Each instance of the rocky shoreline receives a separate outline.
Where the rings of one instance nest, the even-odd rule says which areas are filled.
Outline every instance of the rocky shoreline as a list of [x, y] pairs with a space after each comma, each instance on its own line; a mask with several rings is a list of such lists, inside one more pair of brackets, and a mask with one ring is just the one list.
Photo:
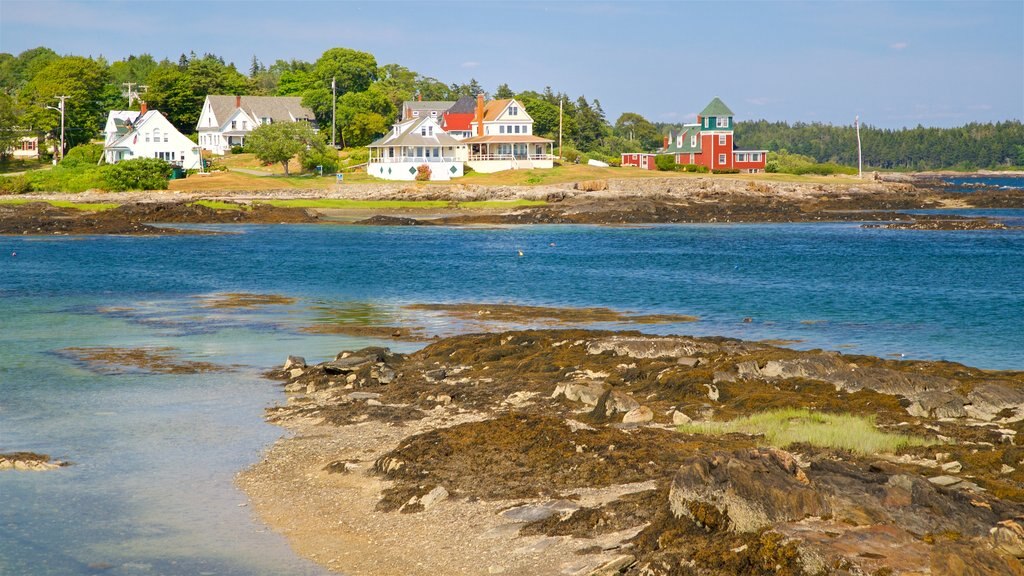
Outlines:
[[[283, 381], [288, 403], [268, 410], [267, 419], [292, 431], [237, 480], [263, 520], [286, 535], [298, 553], [345, 574], [913, 574], [1024, 574], [1024, 372], [990, 372], [948, 362], [906, 362], [820, 351], [796, 351], [756, 342], [571, 329], [472, 334], [441, 339], [410, 355], [377, 348], [340, 352], [334, 360], [311, 366], [296, 356], [268, 375]], [[818, 439], [782, 443], [763, 433], [703, 433], [700, 427], [740, 420], [755, 413], [800, 408], [811, 415], [783, 417], [788, 426], [837, 412], [867, 423], [874, 433], [898, 442], [892, 450], [866, 450], [859, 436], [851, 447], [824, 445]]]
[[[959, 230], [1004, 229], [1008, 226], [989, 218], [965, 218], [954, 213], [957, 208], [1024, 208], [1024, 192], [1017, 190], [980, 190], [971, 194], [951, 193], [925, 179], [825, 184], [698, 177], [607, 180], [535, 187], [354, 185], [314, 191], [172, 193], [45, 195], [11, 197], [26, 204], [0, 203], [0, 234], [126, 234], [141, 235], [209, 232], [174, 229], [174, 223], [296, 223], [319, 222], [383, 225], [421, 225], [602, 224], [804, 222], [895, 222], [901, 228]], [[372, 200], [443, 200], [453, 203], [446, 209], [427, 211], [412, 209], [310, 209], [273, 207], [260, 201], [292, 198]], [[468, 210], [457, 207], [460, 202], [484, 200], [521, 200], [546, 200], [546, 205], [511, 209], [493, 208]], [[53, 207], [46, 200], [125, 203], [117, 208], [100, 212]], [[198, 199], [238, 204], [235, 209], [215, 209], [193, 203]], [[910, 215], [900, 210], [947, 209], [949, 214]]]

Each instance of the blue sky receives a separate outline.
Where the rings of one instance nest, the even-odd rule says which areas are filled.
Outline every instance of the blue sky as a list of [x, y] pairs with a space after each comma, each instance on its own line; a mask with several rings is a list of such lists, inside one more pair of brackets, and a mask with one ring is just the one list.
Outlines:
[[291, 58], [313, 61], [327, 48], [341, 46], [372, 52], [380, 64], [397, 63], [450, 84], [476, 78], [489, 92], [505, 81], [515, 90], [552, 88], [599, 101], [612, 123], [622, 112], [638, 112], [653, 121], [686, 121], [717, 95], [742, 119], [849, 124], [857, 114], [867, 124], [887, 128], [910, 126], [949, 126], [1024, 118], [1024, 1], [776, 2], [569, 2], [520, 0], [515, 2], [429, 2], [225, 1], [106, 1], [0, 0], [0, 51], [14, 54], [42, 44], [63, 54], [102, 55], [112, 61], [140, 52], [175, 59], [183, 52], [214, 53], [246, 70], [253, 54], [265, 63]]

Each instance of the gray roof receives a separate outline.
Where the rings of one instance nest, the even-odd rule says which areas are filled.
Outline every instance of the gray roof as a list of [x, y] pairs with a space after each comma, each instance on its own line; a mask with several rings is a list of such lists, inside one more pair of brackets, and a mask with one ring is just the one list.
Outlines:
[[[301, 104], [301, 97], [284, 96], [280, 97], [266, 96], [241, 96], [241, 108], [253, 119], [271, 118], [275, 122], [287, 122], [299, 119], [314, 121], [314, 112]], [[223, 124], [236, 108], [236, 95], [208, 95], [207, 98], [211, 104], [217, 124]]]
[[421, 125], [425, 122], [431, 122], [437, 126], [437, 122], [426, 115], [397, 124], [388, 134], [369, 145], [371, 147], [404, 146], [464, 146], [465, 144], [457, 140], [446, 133], [438, 126], [434, 129], [432, 136], [425, 136], [420, 133]]
[[412, 100], [403, 102], [403, 109], [416, 110], [433, 110], [446, 111], [456, 102], [450, 101], [424, 101]]
[[476, 104], [476, 100], [473, 96], [464, 95], [457, 100], [447, 111], [448, 113], [463, 114], [475, 112]]

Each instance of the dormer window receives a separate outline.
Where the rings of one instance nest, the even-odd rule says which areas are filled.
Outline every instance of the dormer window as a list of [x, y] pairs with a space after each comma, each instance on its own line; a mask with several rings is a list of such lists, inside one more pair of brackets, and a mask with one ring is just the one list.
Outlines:
[[435, 110], [436, 111], [431, 111], [431, 117], [436, 117], [437, 115], [437, 111]]
[[414, 111], [413, 110], [412, 115], [414, 118], [419, 117], [419, 111]]
[[721, 128], [727, 128], [729, 125], [729, 117], [716, 117], [716, 127]]
[[676, 146], [681, 148], [683, 144], [683, 138], [684, 137], [681, 136], [677, 137], [677, 141]]
[[691, 136], [691, 142], [690, 146], [693, 148], [695, 148], [697, 144], [697, 137], [695, 136]]

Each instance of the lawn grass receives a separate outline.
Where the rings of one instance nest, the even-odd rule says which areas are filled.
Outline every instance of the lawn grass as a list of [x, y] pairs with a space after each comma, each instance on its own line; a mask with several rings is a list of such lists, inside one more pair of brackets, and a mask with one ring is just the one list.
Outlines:
[[118, 203], [99, 203], [77, 202], [49, 200], [11, 199], [0, 200], [0, 204], [19, 205], [35, 202], [45, 202], [55, 207], [62, 208], [67, 208], [94, 212], [110, 210], [122, 205]]
[[788, 408], [763, 412], [725, 422], [697, 422], [680, 426], [677, 430], [685, 433], [715, 435], [730, 433], [740, 433], [764, 436], [769, 445], [783, 448], [800, 442], [826, 448], [843, 449], [862, 454], [893, 453], [904, 447], [927, 445], [929, 441], [918, 437], [882, 432], [875, 427], [873, 419], [847, 414], [835, 414], [812, 412], [808, 410]]

